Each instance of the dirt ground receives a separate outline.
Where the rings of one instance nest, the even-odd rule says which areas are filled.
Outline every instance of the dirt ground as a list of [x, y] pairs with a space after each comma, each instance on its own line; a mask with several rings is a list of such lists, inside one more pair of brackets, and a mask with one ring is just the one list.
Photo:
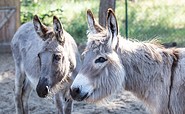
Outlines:
[[[74, 106], [72, 114], [149, 114], [149, 111], [147, 111], [144, 105], [136, 98], [130, 93], [128, 92], [123, 92], [113, 98], [110, 102], [99, 105], [84, 103], [86, 102], [74, 102]], [[14, 97], [14, 74], [15, 72], [13, 59], [11, 54], [0, 54], [0, 114], [15, 114]], [[31, 94], [29, 101], [29, 106], [30, 114], [55, 114], [56, 110], [52, 100], [50, 99], [43, 99], [38, 97], [35, 91], [34, 90]]]

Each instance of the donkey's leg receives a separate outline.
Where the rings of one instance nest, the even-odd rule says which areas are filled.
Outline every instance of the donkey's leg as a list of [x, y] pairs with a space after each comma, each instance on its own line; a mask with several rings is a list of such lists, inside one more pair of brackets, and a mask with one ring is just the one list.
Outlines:
[[16, 114], [23, 114], [23, 109], [22, 94], [22, 90], [24, 83], [25, 76], [21, 71], [20, 67], [19, 66], [21, 65], [16, 64], [15, 67], [16, 72], [15, 79], [15, 102]]
[[26, 78], [25, 83], [23, 89], [22, 99], [23, 103], [23, 107], [24, 111], [23, 109], [24, 113], [24, 114], [28, 114], [29, 110], [28, 108], [28, 104], [29, 96], [32, 90], [31, 84], [29, 80], [27, 79]]
[[73, 102], [72, 99], [65, 99], [65, 103], [64, 106], [65, 104], [64, 109], [65, 114], [71, 114], [73, 106]]
[[58, 114], [71, 114], [73, 102], [72, 103], [72, 99], [67, 99], [61, 94], [63, 93], [57, 93], [55, 96], [55, 101], [58, 112]]
[[55, 99], [54, 97], [55, 101], [55, 102], [58, 114], [65, 114], [63, 109], [63, 105], [61, 104], [63, 104], [59, 94], [58, 92], [56, 95], [55, 93]]

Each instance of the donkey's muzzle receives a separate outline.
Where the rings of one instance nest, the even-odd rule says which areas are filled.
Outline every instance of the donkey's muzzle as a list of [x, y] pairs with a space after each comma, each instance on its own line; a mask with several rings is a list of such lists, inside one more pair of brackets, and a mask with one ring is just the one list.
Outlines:
[[80, 89], [81, 88], [72, 88], [71, 90], [70, 88], [70, 93], [72, 98], [77, 101], [81, 101], [85, 99], [86, 97], [87, 99], [88, 93], [82, 93]]
[[39, 97], [44, 98], [47, 96], [48, 92], [48, 88], [46, 87], [48, 87], [47, 80], [46, 78], [41, 78], [38, 83], [36, 89], [37, 93]]

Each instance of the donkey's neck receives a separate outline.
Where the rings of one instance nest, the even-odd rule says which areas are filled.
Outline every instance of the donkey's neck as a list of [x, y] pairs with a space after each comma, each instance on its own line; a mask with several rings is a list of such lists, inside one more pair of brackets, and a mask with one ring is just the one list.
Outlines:
[[169, 91], [170, 82], [171, 76], [171, 69], [173, 62], [173, 57], [170, 55], [174, 55], [173, 54], [172, 50], [163, 48], [157, 45], [151, 43], [147, 43], [135, 42], [122, 39], [120, 39], [120, 43], [118, 53], [119, 54], [123, 64], [125, 68], [126, 74], [125, 85], [125, 89], [132, 92], [133, 93], [142, 100], [146, 101], [149, 104], [153, 104], [157, 105], [158, 99], [159, 96], [164, 95], [164, 96], [168, 95]]

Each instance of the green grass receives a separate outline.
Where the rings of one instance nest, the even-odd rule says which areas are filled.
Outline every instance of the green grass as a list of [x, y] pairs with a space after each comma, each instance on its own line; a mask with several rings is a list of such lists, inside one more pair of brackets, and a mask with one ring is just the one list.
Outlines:
[[[128, 14], [129, 24], [128, 22], [129, 30], [129, 37], [140, 40], [148, 40], [154, 38], [160, 39], [162, 43], [172, 42], [176, 42], [180, 46], [185, 46], [185, 2], [182, 0], [175, 1], [169, 0], [160, 0], [160, 2], [157, 0], [140, 0], [138, 3], [128, 2]], [[58, 16], [63, 24], [64, 28], [73, 36], [78, 43], [86, 43], [86, 32], [87, 28], [86, 15], [86, 10], [91, 9], [98, 20], [99, 0], [54, 0], [39, 0], [38, 4], [31, 3], [26, 6], [22, 3], [21, 12], [21, 19], [22, 23], [26, 22], [32, 19], [33, 15], [36, 14], [42, 19], [46, 25], [52, 25], [52, 16], [54, 15]], [[125, 37], [125, 13], [124, 0], [116, 0], [116, 14], [119, 26], [120, 34]]]

